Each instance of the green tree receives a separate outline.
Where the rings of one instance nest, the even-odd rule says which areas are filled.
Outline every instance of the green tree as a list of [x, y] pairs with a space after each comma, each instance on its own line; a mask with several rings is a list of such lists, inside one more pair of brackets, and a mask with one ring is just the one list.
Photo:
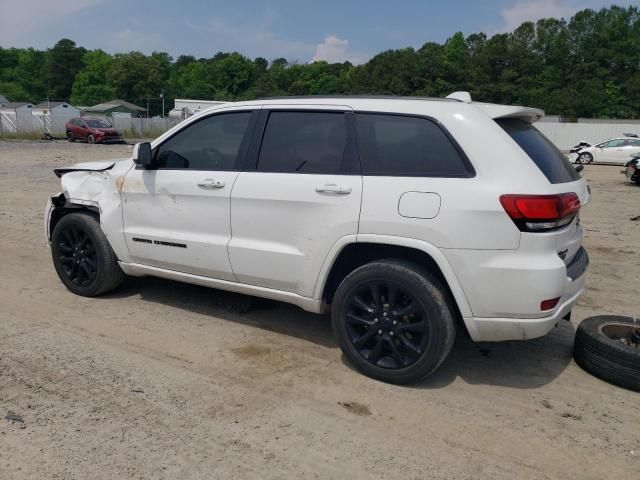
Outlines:
[[62, 39], [55, 44], [52, 48], [48, 50], [44, 60], [44, 67], [43, 71], [47, 95], [53, 99], [58, 100], [65, 100], [70, 97], [74, 80], [76, 75], [84, 66], [83, 58], [87, 50], [82, 47], [77, 47], [74, 41], [67, 39]]

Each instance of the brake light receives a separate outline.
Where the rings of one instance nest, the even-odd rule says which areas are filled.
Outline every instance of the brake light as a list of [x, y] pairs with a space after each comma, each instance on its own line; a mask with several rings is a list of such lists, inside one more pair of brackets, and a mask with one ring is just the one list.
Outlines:
[[499, 200], [506, 212], [520, 230], [530, 232], [542, 232], [558, 229], [570, 223], [580, 210], [580, 200], [574, 192], [553, 195], [502, 195]]

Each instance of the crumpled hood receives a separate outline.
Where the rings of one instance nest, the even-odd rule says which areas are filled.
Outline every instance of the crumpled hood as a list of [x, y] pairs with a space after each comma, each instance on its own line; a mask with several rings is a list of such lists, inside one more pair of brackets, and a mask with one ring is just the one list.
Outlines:
[[53, 169], [56, 176], [60, 178], [63, 175], [67, 173], [79, 171], [91, 172], [92, 171], [105, 171], [110, 169], [114, 167], [117, 161], [99, 161], [97, 162], [84, 162], [75, 164], [68, 167], [64, 167]]

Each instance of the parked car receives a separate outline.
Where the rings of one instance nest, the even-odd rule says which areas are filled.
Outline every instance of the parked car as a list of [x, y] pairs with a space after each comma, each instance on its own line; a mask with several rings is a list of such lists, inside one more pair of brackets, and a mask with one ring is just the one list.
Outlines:
[[625, 164], [625, 168], [622, 172], [630, 181], [638, 183], [640, 186], [640, 153], [635, 155]]
[[96, 143], [118, 143], [123, 141], [121, 133], [104, 120], [99, 118], [75, 117], [65, 124], [67, 139], [71, 142], [81, 140], [91, 144]]
[[589, 200], [588, 185], [564, 155], [531, 124], [545, 114], [539, 109], [444, 99], [338, 97], [302, 97], [243, 102], [214, 107], [189, 118], [150, 143], [135, 145], [132, 158], [116, 162], [87, 163], [54, 170], [61, 179], [62, 192], [51, 197], [45, 211], [45, 229], [56, 271], [66, 287], [77, 295], [96, 296], [116, 288], [127, 275], [160, 277], [283, 301], [316, 313], [331, 311], [333, 329], [343, 354], [364, 374], [393, 383], [409, 383], [434, 372], [448, 355], [457, 332], [466, 331], [474, 341], [526, 340], [544, 335], [569, 313], [584, 288], [588, 259], [578, 212]]
[[610, 139], [591, 146], [587, 146], [580, 148], [575, 147], [570, 151], [577, 155], [574, 163], [587, 164], [595, 162], [625, 164], [629, 159], [632, 154], [640, 153], [640, 139], [629, 136], [626, 137]]
[[591, 145], [591, 144], [583, 140], [576, 145], [570, 149], [570, 154], [576, 154], [581, 150], [584, 148], [592, 146]]

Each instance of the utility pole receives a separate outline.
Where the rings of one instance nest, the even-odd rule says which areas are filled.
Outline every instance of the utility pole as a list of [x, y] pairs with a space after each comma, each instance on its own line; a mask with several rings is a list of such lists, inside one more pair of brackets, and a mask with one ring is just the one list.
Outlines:
[[163, 118], [164, 120], [165, 108], [165, 103], [164, 92], [164, 88], [162, 88], [160, 95], [160, 96], [162, 99], [162, 113], [161, 118]]

